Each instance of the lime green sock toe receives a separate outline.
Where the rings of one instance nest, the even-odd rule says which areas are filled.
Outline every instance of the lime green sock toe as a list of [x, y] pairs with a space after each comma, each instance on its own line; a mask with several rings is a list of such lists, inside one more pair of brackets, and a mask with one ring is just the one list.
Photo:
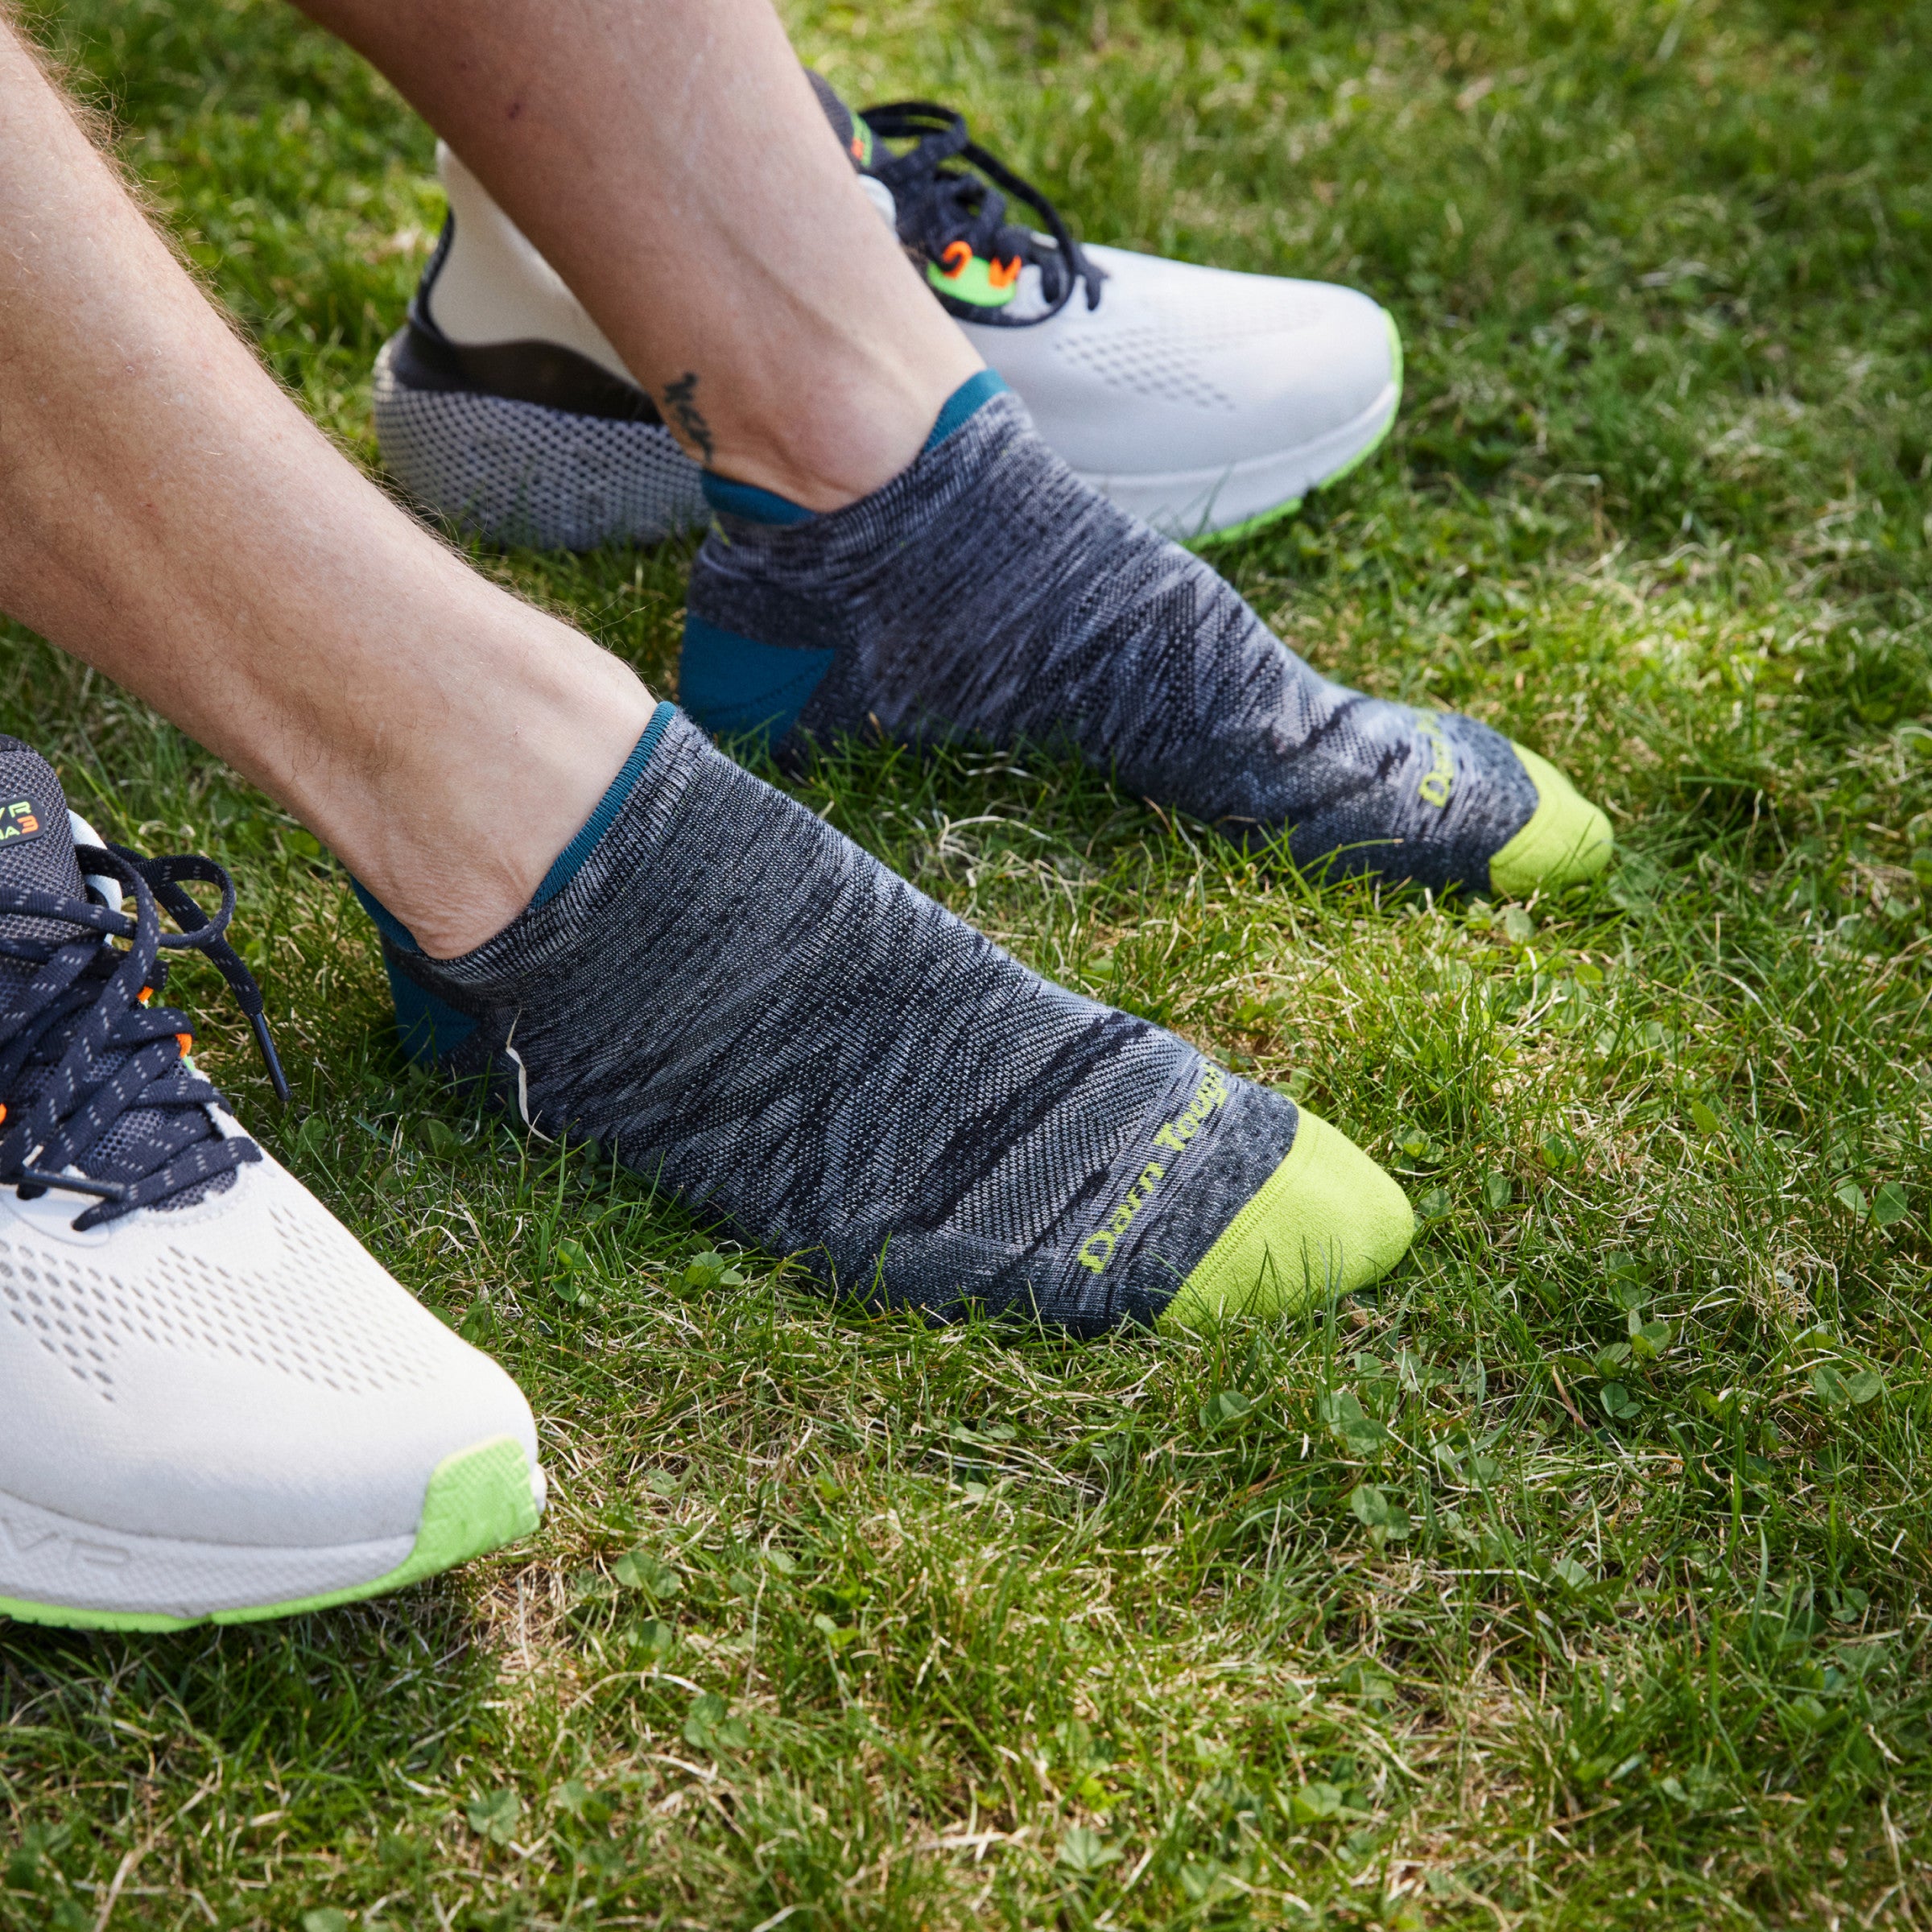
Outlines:
[[1594, 877], [1607, 865], [1613, 851], [1613, 835], [1606, 815], [1581, 796], [1565, 775], [1536, 753], [1517, 744], [1513, 747], [1534, 783], [1539, 803], [1528, 823], [1489, 860], [1492, 890], [1505, 897], [1526, 897], [1539, 889], [1557, 889]]
[[1162, 1333], [1200, 1327], [1235, 1313], [1286, 1316], [1333, 1295], [1358, 1290], [1389, 1270], [1406, 1250], [1414, 1235], [1414, 1217], [1400, 1186], [1339, 1130], [1302, 1108], [1293, 1144], [1279, 1166], [1235, 1217], [1188, 1277], [1156, 1323]]

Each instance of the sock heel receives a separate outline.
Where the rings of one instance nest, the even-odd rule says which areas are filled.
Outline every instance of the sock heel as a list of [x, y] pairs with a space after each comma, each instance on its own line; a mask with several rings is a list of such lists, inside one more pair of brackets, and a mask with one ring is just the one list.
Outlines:
[[756, 737], [775, 747], [786, 736], [829, 669], [836, 654], [834, 649], [765, 644], [687, 614], [679, 665], [679, 696], [682, 708], [696, 724], [714, 736]]
[[402, 971], [385, 947], [385, 965], [394, 1007], [398, 1037], [407, 1058], [414, 1064], [424, 1067], [454, 1052], [476, 1030], [477, 1022], [419, 985]]

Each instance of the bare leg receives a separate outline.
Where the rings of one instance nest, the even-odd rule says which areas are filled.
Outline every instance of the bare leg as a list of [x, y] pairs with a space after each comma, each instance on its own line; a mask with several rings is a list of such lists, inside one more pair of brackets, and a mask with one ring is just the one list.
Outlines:
[[490, 585], [438, 544], [335, 451], [237, 341], [151, 230], [21, 44], [0, 23], [0, 606], [138, 694], [285, 804], [329, 844], [434, 953], [449, 956], [481, 942], [518, 913], [618, 770], [649, 718], [652, 699], [630, 669], [574, 631]]
[[946, 397], [981, 365], [976, 354], [923, 287], [857, 184], [767, 0], [299, 0], [306, 11], [372, 59], [444, 137], [575, 291], [631, 371], [663, 403], [667, 420], [695, 455], [724, 473], [823, 510], [843, 505], [886, 482], [916, 455]]

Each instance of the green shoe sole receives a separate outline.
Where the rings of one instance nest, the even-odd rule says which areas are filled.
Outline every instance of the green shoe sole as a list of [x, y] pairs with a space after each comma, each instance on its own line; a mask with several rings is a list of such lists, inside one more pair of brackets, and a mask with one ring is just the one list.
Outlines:
[[160, 1614], [77, 1608], [0, 1596], [0, 1616], [60, 1628], [143, 1633], [177, 1632], [206, 1623], [237, 1624], [305, 1613], [386, 1594], [522, 1538], [535, 1529], [541, 1513], [535, 1476], [520, 1443], [504, 1436], [452, 1455], [439, 1465], [430, 1480], [415, 1546], [402, 1564], [374, 1579], [312, 1596], [262, 1605], [227, 1608], [202, 1617], [178, 1618]]
[[1162, 1334], [1211, 1327], [1231, 1315], [1289, 1316], [1332, 1297], [1356, 1291], [1385, 1274], [1404, 1254], [1414, 1236], [1414, 1216], [1400, 1186], [1340, 1130], [1302, 1108], [1294, 1140], [1281, 1164], [1229, 1224], [1187, 1279], [1155, 1324]]
[[1593, 877], [1607, 866], [1614, 852], [1614, 837], [1606, 814], [1580, 796], [1566, 775], [1534, 752], [1517, 744], [1513, 747], [1535, 784], [1539, 803], [1529, 821], [1489, 861], [1492, 890], [1502, 897], [1526, 897], [1540, 890], [1557, 890]]

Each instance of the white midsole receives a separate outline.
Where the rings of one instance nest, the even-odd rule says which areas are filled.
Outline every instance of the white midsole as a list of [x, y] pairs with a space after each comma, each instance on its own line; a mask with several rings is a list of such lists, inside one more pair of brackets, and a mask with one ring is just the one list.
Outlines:
[[402, 1565], [414, 1549], [415, 1534], [319, 1549], [229, 1545], [133, 1534], [85, 1523], [0, 1492], [0, 1596], [63, 1609], [196, 1619], [224, 1610], [262, 1607], [313, 1597], [373, 1581]]
[[1402, 385], [1392, 380], [1375, 402], [1349, 422], [1311, 443], [1217, 467], [1178, 472], [1078, 473], [1113, 502], [1166, 534], [1185, 541], [1209, 535], [1283, 506], [1331, 477], [1385, 434], [1399, 404]]

